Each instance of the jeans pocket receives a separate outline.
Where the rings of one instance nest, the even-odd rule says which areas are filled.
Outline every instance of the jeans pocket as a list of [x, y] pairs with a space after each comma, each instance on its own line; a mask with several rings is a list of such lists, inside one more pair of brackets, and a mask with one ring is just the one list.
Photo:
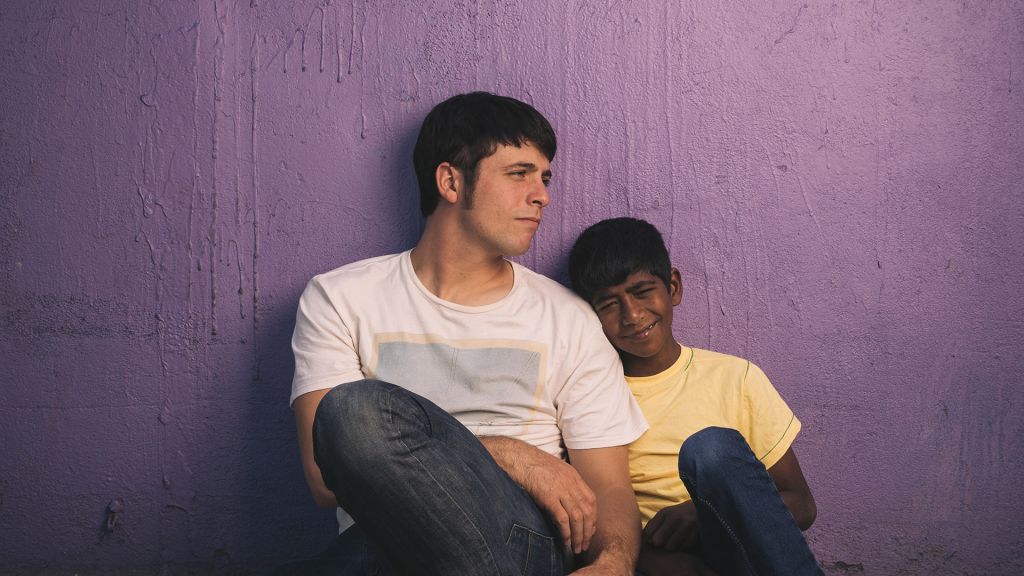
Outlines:
[[553, 538], [524, 527], [518, 524], [514, 524], [507, 540], [507, 545], [512, 556], [518, 562], [522, 576], [562, 576], [562, 567], [560, 546]]

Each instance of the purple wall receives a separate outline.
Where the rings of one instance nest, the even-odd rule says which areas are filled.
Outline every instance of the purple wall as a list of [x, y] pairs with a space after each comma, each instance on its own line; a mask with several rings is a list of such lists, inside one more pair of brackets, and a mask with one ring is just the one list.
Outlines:
[[558, 277], [574, 235], [598, 218], [626, 214], [649, 218], [664, 230], [687, 289], [676, 319], [679, 337], [692, 344], [751, 357], [762, 365], [806, 424], [796, 448], [820, 508], [809, 538], [828, 574], [1020, 574], [1024, 568], [1024, 505], [1019, 486], [1024, 467], [1024, 401], [1020, 393], [1024, 331], [1024, 6], [1016, 2], [749, 2], [744, 5], [706, 1], [544, 2], [457, 1], [386, 3], [328, 1], [72, 2], [22, 1], [0, 3], [0, 352], [4, 364], [0, 417], [0, 571], [31, 569], [224, 568], [277, 562], [316, 551], [331, 537], [331, 513], [315, 509], [302, 480], [287, 401], [292, 364], [288, 344], [298, 293], [312, 273], [412, 245], [420, 228], [409, 158], [418, 123], [433, 104], [456, 92], [480, 88], [521, 97], [548, 114], [561, 138], [552, 205], [525, 264]]

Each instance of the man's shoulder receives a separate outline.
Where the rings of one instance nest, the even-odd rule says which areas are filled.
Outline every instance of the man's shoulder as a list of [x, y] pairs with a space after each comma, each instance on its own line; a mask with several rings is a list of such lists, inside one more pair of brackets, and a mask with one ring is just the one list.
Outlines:
[[531, 297], [547, 300], [554, 306], [558, 307], [560, 313], [579, 313], [587, 317], [593, 316], [593, 312], [589, 305], [569, 289], [560, 283], [546, 276], [519, 264], [512, 262], [516, 274], [521, 276], [524, 289], [530, 292]]
[[326, 289], [356, 286], [362, 286], [369, 282], [378, 282], [387, 278], [400, 271], [405, 252], [379, 256], [352, 262], [316, 275], [310, 280], [310, 284], [318, 285]]

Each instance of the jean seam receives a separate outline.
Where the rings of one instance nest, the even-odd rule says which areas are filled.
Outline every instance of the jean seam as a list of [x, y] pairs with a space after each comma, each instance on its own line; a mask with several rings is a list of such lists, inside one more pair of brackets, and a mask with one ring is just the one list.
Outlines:
[[527, 551], [525, 560], [523, 564], [524, 569], [530, 566], [533, 550], [533, 537], [538, 537], [548, 542], [550, 553], [548, 559], [549, 573], [555, 574], [550, 568], [556, 565], [555, 559], [556, 549], [554, 545], [555, 541], [553, 537], [546, 535], [514, 521], [512, 527], [506, 540], [506, 546], [510, 545], [517, 528], [521, 530], [525, 533], [527, 544]]
[[[753, 575], [758, 576], [750, 560], [745, 548], [731, 527], [722, 517], [711, 503], [705, 499], [695, 495], [691, 495], [696, 500], [698, 500], [712, 512], [720, 524], [726, 531], [742, 554], [743, 561]], [[686, 475], [681, 473], [680, 476], [686, 483], [690, 483], [689, 479]]]
[[[484, 543], [484, 547], [490, 557], [490, 564], [495, 573], [499, 572], [497, 561], [488, 545], [487, 540], [477, 526], [455, 498], [450, 494], [443, 484], [433, 475], [431, 469], [415, 456], [406, 442], [403, 434], [399, 433], [399, 441], [412, 458], [418, 463], [420, 468], [431, 481], [446, 495], [448, 499], [459, 511], [465, 520], [467, 525], [472, 527], [477, 533], [479, 540]], [[388, 390], [386, 394], [386, 402], [385, 407], [389, 423], [395, 427], [394, 416], [395, 412], [392, 408], [393, 391]], [[430, 422], [429, 414], [416, 402], [417, 406], [425, 415], [429, 424]]]

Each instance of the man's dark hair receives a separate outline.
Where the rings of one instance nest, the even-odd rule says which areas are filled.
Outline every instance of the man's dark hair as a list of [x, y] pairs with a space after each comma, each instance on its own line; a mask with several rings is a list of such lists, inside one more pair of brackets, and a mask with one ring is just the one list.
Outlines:
[[570, 279], [574, 290], [587, 302], [592, 302], [598, 292], [626, 281], [632, 273], [643, 270], [659, 278], [668, 286], [671, 278], [671, 262], [661, 234], [654, 226], [645, 221], [628, 217], [621, 217], [601, 221], [587, 228], [577, 239], [570, 253], [569, 262]]
[[439, 193], [435, 177], [437, 166], [446, 161], [461, 171], [465, 177], [467, 188], [464, 192], [467, 203], [471, 201], [472, 188], [476, 181], [476, 171], [480, 161], [494, 153], [499, 145], [519, 146], [531, 144], [540, 150], [550, 161], [554, 158], [557, 146], [555, 134], [548, 121], [530, 105], [512, 98], [483, 92], [475, 92], [454, 96], [435, 106], [424, 120], [414, 150], [413, 161], [420, 192], [420, 209], [424, 217], [433, 213], [439, 201]]

